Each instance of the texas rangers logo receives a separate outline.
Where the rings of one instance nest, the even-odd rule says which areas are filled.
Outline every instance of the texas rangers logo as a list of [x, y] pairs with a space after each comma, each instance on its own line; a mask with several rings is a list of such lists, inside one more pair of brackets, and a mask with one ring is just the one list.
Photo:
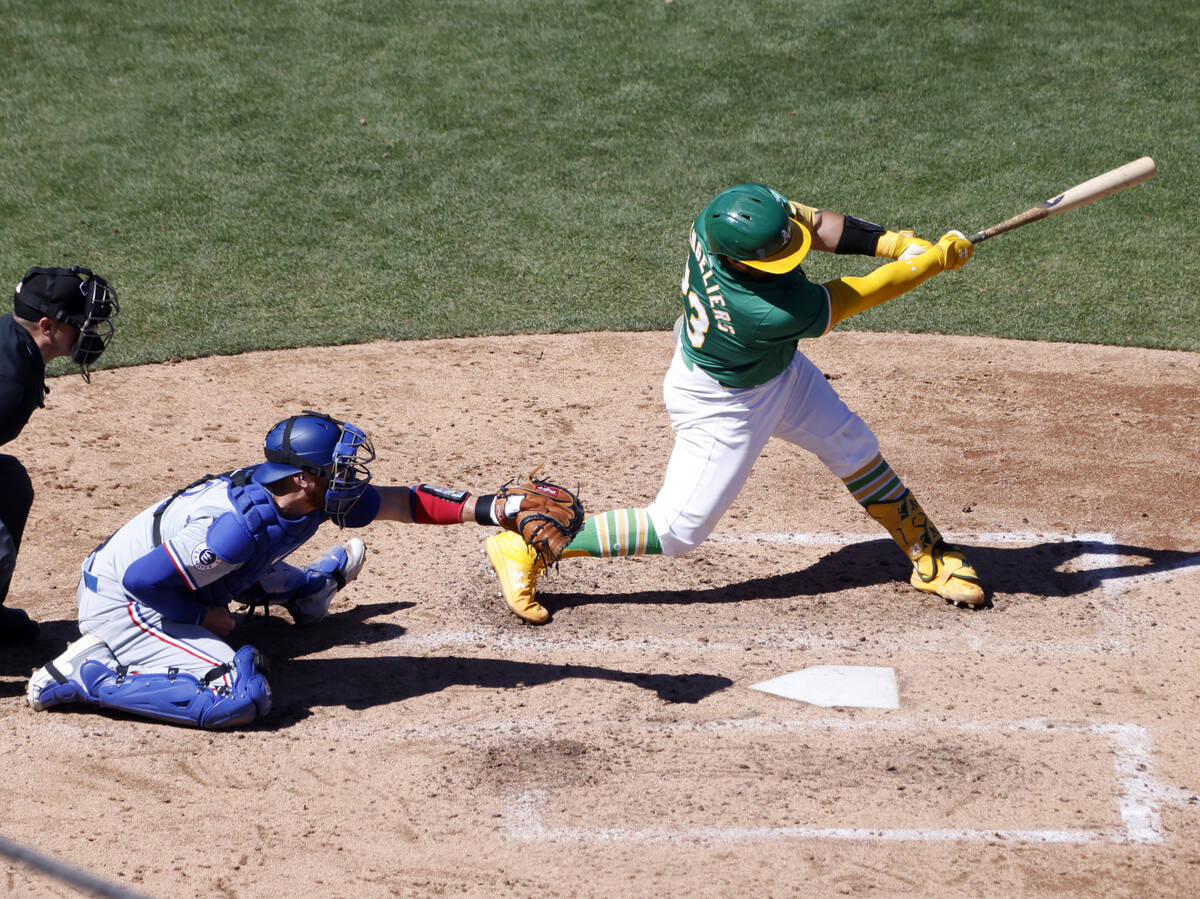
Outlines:
[[200, 571], [212, 569], [218, 565], [220, 560], [216, 553], [209, 548], [206, 544], [202, 544], [196, 547], [192, 554], [191, 563], [192, 568]]

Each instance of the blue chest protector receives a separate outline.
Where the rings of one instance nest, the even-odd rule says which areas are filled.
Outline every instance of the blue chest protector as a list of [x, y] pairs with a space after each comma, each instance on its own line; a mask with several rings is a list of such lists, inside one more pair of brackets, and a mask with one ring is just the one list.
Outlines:
[[290, 519], [281, 515], [268, 490], [255, 482], [237, 477], [241, 471], [219, 477], [229, 483], [229, 496], [234, 509], [218, 517], [207, 533], [208, 546], [226, 561], [242, 564], [240, 568], [210, 584], [196, 590], [195, 599], [205, 605], [215, 605], [237, 597], [258, 582], [272, 566], [308, 541], [327, 517], [323, 511], [315, 511], [296, 519]]

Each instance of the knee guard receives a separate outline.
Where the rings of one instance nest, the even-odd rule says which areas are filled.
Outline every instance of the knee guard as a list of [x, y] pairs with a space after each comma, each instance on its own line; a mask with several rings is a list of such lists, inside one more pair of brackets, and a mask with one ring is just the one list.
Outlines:
[[[244, 646], [236, 653], [232, 664], [233, 681], [231, 685], [216, 692], [208, 691], [216, 698], [205, 710], [199, 725], [204, 728], [222, 728], [246, 724], [269, 713], [272, 706], [272, 692], [265, 675], [266, 667], [265, 660], [253, 646]], [[210, 671], [210, 676], [223, 667]]]
[[[262, 659], [253, 647], [247, 646], [238, 651], [232, 663], [216, 667], [203, 680], [193, 675], [172, 670], [165, 673], [129, 675], [116, 671], [97, 661], [85, 661], [79, 671], [79, 679], [88, 694], [87, 699], [100, 706], [160, 720], [211, 729], [232, 727], [249, 723], [269, 712], [272, 702], [270, 687], [261, 670]], [[215, 690], [208, 685], [209, 681], [226, 673], [233, 673], [232, 685]]]

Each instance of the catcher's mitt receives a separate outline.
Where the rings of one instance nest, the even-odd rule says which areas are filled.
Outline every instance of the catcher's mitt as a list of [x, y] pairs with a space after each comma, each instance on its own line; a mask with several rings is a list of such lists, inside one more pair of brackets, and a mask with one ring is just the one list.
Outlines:
[[559, 485], [535, 477], [538, 472], [536, 468], [525, 483], [519, 484], [508, 482], [497, 491], [495, 509], [497, 521], [501, 527], [517, 533], [535, 550], [543, 564], [548, 566], [557, 563], [563, 551], [584, 525], [584, 506], [573, 492]]

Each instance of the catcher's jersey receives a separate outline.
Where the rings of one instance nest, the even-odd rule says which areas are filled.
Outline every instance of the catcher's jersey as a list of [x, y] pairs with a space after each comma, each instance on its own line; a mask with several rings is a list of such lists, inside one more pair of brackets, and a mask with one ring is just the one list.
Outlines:
[[[199, 591], [241, 567], [241, 562], [231, 562], [221, 558], [208, 545], [209, 529], [218, 518], [236, 510], [229, 493], [229, 483], [218, 478], [194, 487], [175, 497], [162, 512], [161, 530], [164, 545], [183, 582], [190, 591]], [[94, 553], [89, 566], [91, 574], [120, 583], [131, 564], [155, 548], [154, 518], [161, 501], [146, 509], [119, 529]], [[281, 545], [278, 550], [283, 556], [298, 548], [289, 542]]]
[[[727, 270], [709, 250], [703, 219], [698, 215], [690, 235], [690, 253], [681, 286], [684, 306], [684, 330], [681, 341], [683, 357], [689, 366], [698, 366], [728, 387], [745, 388], [762, 384], [780, 374], [792, 360], [799, 339], [824, 335], [830, 327], [830, 302], [825, 287], [808, 280], [800, 267], [769, 282], [758, 282], [738, 277]], [[800, 206], [799, 217], [811, 226], [815, 210]]]

